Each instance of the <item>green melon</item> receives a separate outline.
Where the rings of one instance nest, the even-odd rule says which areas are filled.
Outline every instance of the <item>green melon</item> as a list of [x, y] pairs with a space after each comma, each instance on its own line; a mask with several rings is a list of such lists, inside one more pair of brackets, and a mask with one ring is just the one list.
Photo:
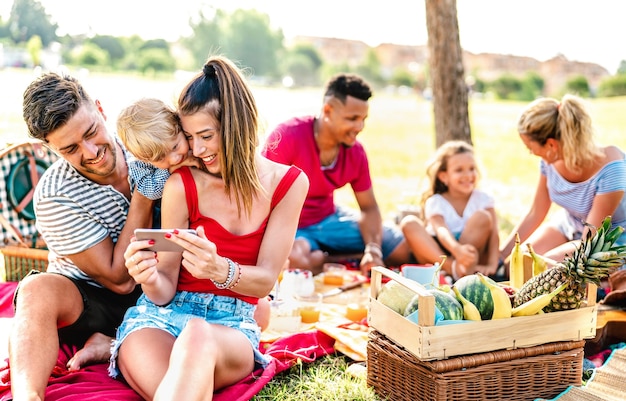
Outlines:
[[382, 285], [381, 289], [377, 297], [378, 301], [400, 314], [403, 314], [408, 304], [416, 293], [394, 280], [392, 280]]
[[[463, 320], [463, 310], [462, 306], [456, 297], [447, 292], [436, 289], [432, 289], [427, 291], [435, 297], [435, 305], [443, 315], [445, 320]], [[411, 300], [404, 311], [404, 315], [407, 316], [418, 310], [418, 302], [419, 296], [416, 294]]]
[[[480, 313], [482, 320], [490, 320], [492, 317], [494, 308], [494, 304], [489, 287], [481, 281], [479, 276], [475, 274], [462, 277], [454, 283], [454, 285], [464, 297], [476, 306]], [[493, 281], [489, 278], [486, 279]]]

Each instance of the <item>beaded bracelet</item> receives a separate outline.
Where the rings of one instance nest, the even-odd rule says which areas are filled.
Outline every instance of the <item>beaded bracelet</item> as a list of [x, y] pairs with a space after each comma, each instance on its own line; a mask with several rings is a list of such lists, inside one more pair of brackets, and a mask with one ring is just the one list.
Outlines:
[[235, 278], [235, 271], [237, 268], [237, 264], [230, 259], [225, 257], [224, 259], [227, 261], [229, 267], [228, 274], [226, 279], [224, 283], [219, 283], [212, 279], [211, 280], [216, 287], [216, 288], [221, 289], [227, 289], [231, 287]]
[[229, 287], [227, 288], [231, 289], [237, 286], [240, 281], [242, 273], [242, 269], [239, 263], [235, 262], [238, 272], [236, 281]]

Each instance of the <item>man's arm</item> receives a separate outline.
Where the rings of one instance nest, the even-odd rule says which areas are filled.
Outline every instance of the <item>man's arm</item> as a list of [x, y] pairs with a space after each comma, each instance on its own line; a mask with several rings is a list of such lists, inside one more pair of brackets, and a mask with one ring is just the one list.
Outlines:
[[373, 187], [368, 190], [354, 193], [361, 212], [361, 218], [359, 224], [362, 237], [365, 244], [364, 255], [360, 265], [361, 271], [365, 273], [370, 270], [372, 266], [377, 265], [384, 266], [382, 250], [382, 217], [374, 194]]
[[129, 293], [133, 291], [136, 285], [135, 281], [129, 276], [123, 255], [136, 228], [152, 227], [152, 214], [154, 201], [148, 199], [135, 190], [131, 199], [128, 216], [118, 239], [115, 244], [109, 236], [96, 245], [82, 252], [68, 256], [75, 265], [105, 287], [117, 293]]

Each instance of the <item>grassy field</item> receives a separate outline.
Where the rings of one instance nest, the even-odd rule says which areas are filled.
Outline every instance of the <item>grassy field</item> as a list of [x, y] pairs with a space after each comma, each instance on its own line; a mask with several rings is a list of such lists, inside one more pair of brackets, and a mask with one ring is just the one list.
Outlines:
[[[388, 94], [380, 91], [372, 98], [369, 117], [365, 130], [359, 137], [368, 151], [375, 190], [383, 215], [390, 219], [402, 205], [416, 204], [419, 191], [426, 183], [424, 174], [425, 164], [434, 151], [434, 132], [432, 114], [432, 104], [414, 95]], [[470, 104], [470, 120], [473, 140], [482, 171], [481, 187], [494, 195], [500, 222], [501, 235], [506, 235], [525, 212], [532, 199], [535, 183], [538, 177], [538, 159], [530, 155], [521, 142], [516, 131], [517, 118], [525, 103], [472, 100]], [[350, 361], [340, 356], [324, 358], [310, 365], [299, 364], [270, 383], [255, 399], [260, 400], [300, 400], [308, 398], [318, 400], [377, 400], [372, 391], [366, 387], [365, 377], [353, 378], [344, 373]], [[172, 101], [191, 76], [182, 73], [174, 79], [165, 81], [153, 81], [139, 77], [98, 75], [76, 72], [90, 94], [101, 101], [112, 124], [121, 108], [140, 97], [153, 96]], [[294, 115], [317, 113], [321, 104], [321, 88], [302, 90], [274, 89], [255, 86], [254, 90], [265, 129], [271, 129], [275, 124]], [[13, 143], [26, 138], [25, 128], [21, 115], [22, 92], [33, 77], [31, 72], [17, 70], [1, 70], [0, 83], [3, 92], [0, 98], [0, 144]], [[621, 131], [626, 127], [626, 98], [590, 100], [590, 110], [596, 124], [598, 142], [605, 144], [615, 144], [626, 150], [626, 138]], [[337, 196], [338, 202], [354, 206], [354, 200], [350, 190], [340, 190]]]

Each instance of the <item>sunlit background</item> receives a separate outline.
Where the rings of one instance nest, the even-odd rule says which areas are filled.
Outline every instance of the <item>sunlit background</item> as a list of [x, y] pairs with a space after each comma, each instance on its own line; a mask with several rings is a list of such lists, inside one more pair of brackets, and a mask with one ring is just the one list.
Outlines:
[[[331, 37], [361, 40], [372, 47], [382, 43], [421, 45], [427, 44], [427, 35], [424, 0], [388, 0], [381, 2], [354, 0], [287, 1], [281, 0], [181, 0], [173, 2], [169, 0], [40, 0], [42, 5], [60, 27], [58, 35], [92, 33], [102, 35], [128, 36], [137, 33], [145, 39], [161, 38], [172, 41], [191, 33], [188, 22], [202, 10], [209, 13], [216, 9], [233, 10], [238, 8], [253, 9], [269, 15], [272, 26], [283, 30], [286, 39], [297, 35]], [[530, 56], [542, 61], [561, 54], [572, 60], [598, 63], [612, 73], [616, 71], [621, 60], [626, 58], [622, 41], [626, 36], [626, 25], [623, 20], [626, 10], [626, 3], [621, 0], [590, 1], [586, 0], [457, 0], [457, 9], [461, 44], [464, 50], [476, 53], [484, 52]], [[3, 0], [0, 4], [0, 15], [7, 21], [13, 0]]]

